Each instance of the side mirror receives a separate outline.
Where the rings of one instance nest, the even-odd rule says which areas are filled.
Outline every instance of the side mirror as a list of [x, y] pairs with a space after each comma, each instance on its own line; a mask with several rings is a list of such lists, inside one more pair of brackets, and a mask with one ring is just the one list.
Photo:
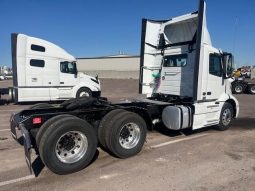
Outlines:
[[77, 67], [75, 62], [73, 63], [74, 65], [74, 77], [77, 78], [78, 72]]
[[224, 79], [226, 79], [231, 78], [233, 73], [234, 67], [234, 59], [232, 55], [233, 54], [228, 53], [224, 53], [223, 56], [223, 63]]

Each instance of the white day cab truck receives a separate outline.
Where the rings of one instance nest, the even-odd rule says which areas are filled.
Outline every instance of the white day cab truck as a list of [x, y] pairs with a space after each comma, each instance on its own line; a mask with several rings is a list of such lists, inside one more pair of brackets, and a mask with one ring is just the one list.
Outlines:
[[20, 130], [23, 136], [26, 160], [31, 171], [31, 148], [35, 150], [45, 165], [56, 174], [66, 174], [78, 171], [89, 165], [95, 154], [98, 145], [102, 147], [117, 158], [127, 158], [135, 155], [141, 151], [146, 138], [147, 129], [152, 129], [158, 123], [172, 130], [180, 130], [188, 128], [193, 130], [209, 126], [216, 125], [219, 130], [225, 130], [229, 128], [232, 120], [238, 116], [239, 110], [238, 102], [231, 92], [231, 82], [230, 77], [232, 73], [233, 59], [231, 54], [212, 47], [206, 24], [206, 9], [204, 1], [200, 0], [199, 11], [167, 20], [159, 21], [143, 19], [142, 24], [141, 51], [140, 84], [140, 93], [146, 94], [147, 98], [134, 100], [113, 104], [108, 102], [106, 98], [79, 98], [65, 101], [57, 106], [48, 105], [48, 108], [27, 109], [11, 116], [11, 130], [13, 137], [17, 139], [16, 130]]
[[52, 101], [57, 101], [86, 96], [99, 97], [101, 92], [100, 82], [97, 77], [93, 77], [77, 71], [76, 60], [74, 57], [58, 46], [54, 44], [41, 39], [32, 37], [22, 34], [12, 34], [12, 57], [13, 79], [13, 87], [9, 88], [0, 88], [0, 96], [4, 94], [10, 94], [10, 99], [16, 103], [25, 102]]

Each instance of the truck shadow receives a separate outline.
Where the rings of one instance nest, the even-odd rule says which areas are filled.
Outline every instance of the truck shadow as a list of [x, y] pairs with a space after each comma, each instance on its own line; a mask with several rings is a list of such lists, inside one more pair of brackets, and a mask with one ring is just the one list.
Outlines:
[[60, 101], [53, 101], [49, 102], [45, 101], [41, 101], [39, 102], [40, 101], [34, 102], [23, 102], [19, 103], [15, 104], [17, 103], [12, 103], [10, 100], [6, 99], [1, 99], [0, 97], [0, 106], [12, 104], [15, 105], [25, 105], [30, 106], [38, 103], [42, 103], [57, 104], [61, 104], [63, 101], [64, 100]]
[[213, 125], [212, 127], [207, 127], [196, 130], [192, 130], [191, 128], [179, 130], [171, 130], [167, 128], [167, 127], [163, 125], [165, 124], [158, 124], [155, 128], [154, 130], [161, 134], [166, 135], [164, 136], [175, 137], [183, 135], [188, 136], [194, 134], [205, 132], [210, 130], [214, 130], [214, 129]]
[[33, 101], [27, 102], [13, 103], [16, 105], [26, 105], [30, 106], [40, 103], [56, 104], [60, 104], [64, 102], [64, 100], [59, 100], [61, 101]]
[[[162, 134], [170, 137], [174, 137], [182, 135], [189, 136], [189, 135], [201, 133], [209, 131], [218, 131], [217, 128], [217, 126], [212, 126], [199, 129], [195, 130], [189, 129], [191, 128], [180, 130], [171, 130], [166, 127], [162, 124], [160, 124], [156, 126], [154, 130]], [[231, 125], [229, 130], [232, 131], [242, 131], [251, 130], [255, 130], [255, 118], [251, 118], [246, 117], [242, 118], [238, 118], [234, 120], [233, 121]]]
[[[37, 177], [41, 174], [41, 173], [45, 166], [40, 157], [38, 155], [35, 160], [32, 162], [32, 166], [33, 172], [36, 178]], [[88, 165], [89, 166], [97, 160], [99, 155], [99, 150], [97, 149], [94, 156], [92, 160]]]
[[244, 130], [242, 131], [249, 130], [255, 130], [255, 118], [243, 117], [245, 118], [237, 118], [236, 121], [235, 119], [231, 125], [230, 130], [240, 130], [238, 131], [242, 130], [240, 131]]
[[0, 97], [0, 107], [2, 105], [6, 105], [10, 104], [10, 101], [9, 100], [1, 99]]

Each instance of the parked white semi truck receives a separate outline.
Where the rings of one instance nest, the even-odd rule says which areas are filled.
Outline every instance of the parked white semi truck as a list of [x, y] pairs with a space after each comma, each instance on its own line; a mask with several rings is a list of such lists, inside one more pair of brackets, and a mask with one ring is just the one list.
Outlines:
[[1, 89], [2, 94], [9, 93], [12, 101], [17, 102], [15, 103], [22, 102], [49, 101], [56, 101], [85, 96], [99, 97], [101, 92], [100, 82], [97, 77], [93, 77], [77, 71], [75, 58], [57, 45], [41, 39], [32, 37], [22, 34], [12, 34], [12, 56], [13, 78], [13, 87], [11, 88]]
[[66, 101], [58, 106], [48, 106], [48, 108], [27, 109], [11, 116], [11, 130], [13, 137], [17, 139], [16, 129], [21, 130], [24, 140], [25, 154], [29, 167], [32, 173], [30, 153], [33, 147], [46, 166], [56, 174], [68, 174], [85, 168], [91, 161], [96, 151], [98, 144], [114, 156], [121, 158], [127, 158], [135, 155], [141, 151], [146, 137], [147, 129], [151, 129], [158, 123], [171, 130], [194, 129], [215, 125], [221, 130], [225, 130], [229, 128], [233, 119], [237, 117], [239, 112], [239, 103], [232, 95], [230, 78], [232, 73], [233, 60], [231, 54], [222, 52], [212, 46], [206, 23], [206, 10], [204, 1], [200, 0], [199, 11], [171, 19], [162, 21], [155, 21], [144, 19], [142, 23], [140, 85], [140, 92], [147, 95], [147, 99], [140, 99], [113, 104], [108, 102], [106, 98], [80, 98]]

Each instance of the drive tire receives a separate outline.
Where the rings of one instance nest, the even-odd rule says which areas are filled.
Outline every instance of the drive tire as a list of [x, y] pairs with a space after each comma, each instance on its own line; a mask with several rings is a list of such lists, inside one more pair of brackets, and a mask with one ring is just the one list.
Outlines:
[[[146, 137], [147, 129], [145, 121], [138, 115], [134, 113], [130, 112], [120, 112], [120, 113], [107, 122], [106, 121], [105, 128], [105, 139], [107, 147], [112, 155], [113, 155], [119, 158], [126, 158], [131, 157], [139, 153], [141, 150], [144, 144]], [[126, 138], [122, 138], [122, 137], [124, 133], [124, 137], [130, 138], [131, 140], [126, 146], [130, 145], [130, 147], [125, 149], [123, 145], [123, 141], [121, 146], [121, 139], [125, 142]], [[131, 132], [129, 129], [129, 134], [125, 132], [125, 128], [129, 127], [132, 123], [131, 127], [134, 130]], [[134, 134], [130, 137], [128, 136], [130, 136], [132, 132], [134, 132]]]
[[218, 130], [223, 131], [229, 129], [230, 126], [232, 122], [234, 112], [233, 110], [233, 106], [229, 103], [227, 102], [223, 105], [220, 116], [220, 121], [217, 127]]
[[105, 133], [105, 129], [106, 127], [114, 117], [115, 116], [119, 113], [126, 112], [128, 111], [121, 109], [116, 109], [114, 110], [113, 110], [108, 113], [104, 116], [100, 122], [98, 129], [98, 140], [102, 149], [107, 150], [108, 150], [106, 143], [105, 137], [106, 137]]
[[237, 94], [242, 94], [244, 91], [244, 86], [242, 84], [238, 83], [233, 83], [232, 86], [232, 93]]
[[[72, 173], [81, 170], [87, 166], [92, 160], [95, 154], [97, 147], [97, 140], [95, 132], [93, 128], [90, 124], [83, 120], [76, 117], [67, 117], [69, 118], [60, 119], [51, 124], [47, 129], [43, 135], [41, 139], [39, 147], [39, 151], [40, 155], [44, 158], [44, 164], [53, 172], [60, 175]], [[67, 133], [72, 133], [82, 135], [84, 139], [81, 140], [86, 140], [83, 145], [85, 145], [84, 147], [80, 146], [78, 147], [73, 139], [74, 147], [82, 150], [87, 149], [82, 154], [78, 152], [79, 153], [70, 153], [76, 155], [73, 155], [79, 158], [74, 161], [64, 162], [59, 158], [57, 148], [61, 141], [63, 142], [64, 151], [68, 152], [74, 148], [70, 149], [69, 141], [66, 142], [61, 140], [66, 136], [70, 139], [74, 138]], [[63, 158], [67, 156], [62, 156]], [[65, 148], [68, 146], [69, 148]], [[73, 157], [72, 155], [69, 156]]]
[[[61, 115], [55, 116], [49, 119], [44, 123], [43, 124], [39, 129], [37, 133], [35, 138], [36, 142], [37, 148], [39, 148], [40, 142], [42, 137], [44, 133], [50, 125], [54, 123], [55, 122], [60, 119], [64, 119], [69, 117], [73, 118], [71, 117], [75, 117], [73, 115], [65, 114]], [[44, 160], [41, 157], [42, 161]]]
[[77, 91], [76, 96], [76, 98], [85, 97], [92, 97], [92, 93], [90, 89], [85, 87], [81, 88]]
[[249, 84], [248, 86], [248, 90], [249, 94], [255, 94], [255, 84]]

